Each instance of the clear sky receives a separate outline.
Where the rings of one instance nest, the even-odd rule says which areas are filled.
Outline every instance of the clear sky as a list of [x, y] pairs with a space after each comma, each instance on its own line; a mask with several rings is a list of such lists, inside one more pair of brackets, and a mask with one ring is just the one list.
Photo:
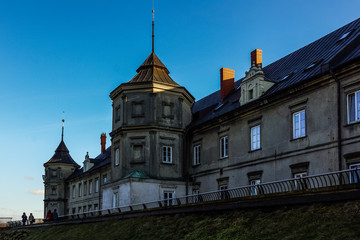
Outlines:
[[[152, 0], [125, 1], [97, 0], [0, 0], [0, 195], [0, 217], [11, 217], [19, 219], [23, 211], [42, 218], [43, 212], [43, 164], [51, 158], [61, 139], [61, 120], [65, 111], [65, 142], [74, 160], [81, 166], [87, 151], [92, 158], [100, 153], [100, 133], [111, 131], [112, 108], [109, 93], [120, 84], [128, 81], [136, 74], [136, 70], [151, 52], [151, 20]], [[360, 17], [360, 0], [324, 0], [318, 1], [294, 0], [252, 1], [230, 0], [185, 0], [179, 1], [155, 0], [155, 52], [170, 71], [170, 76], [179, 84], [185, 87], [197, 100], [219, 89], [219, 68], [224, 67], [235, 69], [236, 80], [242, 78], [250, 66], [250, 52], [256, 48], [262, 49], [264, 66], [296, 50]]]

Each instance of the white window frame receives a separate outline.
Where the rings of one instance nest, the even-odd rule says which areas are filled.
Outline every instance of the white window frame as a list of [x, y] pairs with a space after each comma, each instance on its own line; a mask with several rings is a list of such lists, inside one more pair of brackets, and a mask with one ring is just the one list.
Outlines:
[[260, 125], [256, 125], [256, 126], [251, 127], [251, 151], [253, 151], [257, 150], [261, 148], [261, 140]]
[[95, 193], [99, 192], [99, 178], [96, 178], [95, 181]]
[[[359, 122], [360, 120], [360, 91], [356, 91], [356, 92], [351, 93], [347, 95], [347, 111], [348, 121], [349, 125], [351, 123]], [[354, 98], [354, 115], [352, 118], [351, 113], [352, 113], [351, 108], [351, 103], [350, 98], [353, 94]]]
[[293, 139], [296, 139], [301, 138], [306, 136], [306, 114], [305, 109], [292, 113], [293, 131]]
[[224, 158], [228, 157], [228, 136], [225, 136], [220, 138], [220, 158]]
[[252, 179], [254, 180], [250, 180], [251, 190], [251, 196], [255, 196], [259, 194], [259, 190], [257, 185], [261, 184], [261, 179]]
[[175, 191], [173, 190], [163, 190], [163, 192], [162, 197], [164, 206], [172, 206], [174, 202], [175, 195]]
[[119, 149], [118, 147], [115, 151], [115, 166], [118, 166], [119, 164]]
[[171, 164], [173, 163], [172, 158], [172, 146], [171, 146], [166, 145], [162, 146], [162, 162], [164, 163]]
[[307, 172], [298, 172], [300, 173], [295, 173], [294, 176], [295, 179], [294, 182], [295, 189], [300, 190], [302, 190], [305, 183], [304, 177], [308, 176]]
[[200, 164], [200, 154], [201, 148], [200, 143], [199, 145], [195, 145], [193, 148], [194, 155], [193, 156], [193, 165], [195, 165], [195, 166]]
[[349, 178], [350, 183], [359, 183], [360, 181], [360, 163], [355, 163], [357, 164], [353, 164], [349, 165], [349, 169], [356, 169], [357, 175], [352, 173], [350, 173], [350, 180]]

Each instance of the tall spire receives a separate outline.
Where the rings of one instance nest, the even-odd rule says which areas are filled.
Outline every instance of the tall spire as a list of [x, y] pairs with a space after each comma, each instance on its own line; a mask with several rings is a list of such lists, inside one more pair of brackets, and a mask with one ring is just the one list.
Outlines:
[[[152, 16], [152, 53], [154, 53], [154, 7], [153, 5]], [[154, 6], [154, 3], [153, 4]]]
[[61, 141], [63, 141], [64, 131], [64, 121], [66, 120], [62, 119], [62, 130]]
[[64, 116], [64, 112], [65, 114], [64, 110], [62, 113], [63, 117], [62, 122], [62, 130], [61, 141], [63, 141], [64, 131], [64, 121], [65, 123]]

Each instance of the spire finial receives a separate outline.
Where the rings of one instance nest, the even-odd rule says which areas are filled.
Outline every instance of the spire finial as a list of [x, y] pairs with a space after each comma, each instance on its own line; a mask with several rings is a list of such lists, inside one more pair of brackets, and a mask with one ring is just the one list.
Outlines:
[[152, 17], [152, 53], [154, 53], [154, 0], [153, 2]]
[[63, 110], [63, 114], [62, 125], [62, 130], [61, 141], [63, 141], [64, 131], [64, 121], [65, 123], [64, 116], [64, 112]]

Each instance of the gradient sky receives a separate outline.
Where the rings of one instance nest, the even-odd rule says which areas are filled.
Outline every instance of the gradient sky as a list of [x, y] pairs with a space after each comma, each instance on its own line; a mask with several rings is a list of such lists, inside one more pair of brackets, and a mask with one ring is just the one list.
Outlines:
[[[0, 0], [0, 160], [0, 217], [12, 217], [19, 220], [23, 211], [36, 217], [43, 217], [43, 164], [51, 158], [61, 139], [61, 120], [65, 111], [65, 142], [74, 160], [81, 166], [87, 151], [92, 158], [100, 153], [100, 133], [111, 131], [112, 108], [109, 93], [119, 85], [128, 81], [136, 74], [136, 70], [151, 52], [151, 18], [152, 0], [125, 1], [97, 0]], [[271, 1], [211, 0], [183, 1], [155, 0], [155, 52], [170, 71], [170, 76], [179, 84], [187, 88], [197, 100], [219, 89], [219, 68], [224, 67], [235, 69], [236, 79], [242, 78], [250, 66], [250, 52], [256, 48], [262, 49], [264, 66], [310, 43], [359, 17], [360, 0], [325, 0], [314, 1], [297, 0]]]

